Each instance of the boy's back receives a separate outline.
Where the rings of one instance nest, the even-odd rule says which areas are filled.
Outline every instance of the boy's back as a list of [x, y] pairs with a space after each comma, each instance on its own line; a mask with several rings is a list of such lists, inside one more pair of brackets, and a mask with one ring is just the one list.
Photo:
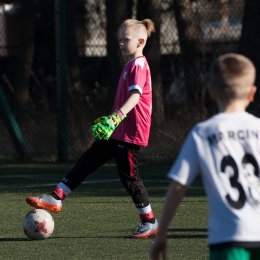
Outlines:
[[[259, 181], [255, 176], [259, 177], [260, 147], [260, 119], [257, 118], [246, 112], [235, 112], [233, 113], [221, 113], [195, 126], [189, 135], [179, 157], [175, 165], [170, 171], [168, 176], [184, 185], [190, 185], [196, 176], [201, 173], [209, 201], [209, 218], [208, 222], [209, 236], [208, 241], [210, 245], [228, 242], [240, 241], [239, 243], [247, 241], [260, 241], [260, 188]], [[251, 193], [253, 189], [252, 185], [259, 185], [258, 192]], [[183, 167], [184, 159], [188, 165]], [[180, 177], [177, 173], [175, 172], [180, 172]]]
[[206, 121], [198, 124], [191, 130], [176, 161], [168, 173], [168, 177], [173, 180], [169, 186], [163, 209], [158, 232], [154, 243], [151, 249], [151, 260], [158, 260], [161, 254], [166, 256], [166, 234], [168, 225], [187, 189], [197, 175], [201, 174], [209, 201], [208, 242], [210, 249], [210, 260], [256, 260], [260, 259], [260, 180], [259, 176], [260, 158], [260, 143], [259, 139], [260, 125], [260, 120], [246, 112], [246, 107], [253, 101], [256, 90], [254, 83], [256, 74], [254, 65], [249, 59], [241, 55], [230, 53], [218, 57], [211, 66], [210, 73], [209, 95], [218, 103], [219, 114], [210, 118]]

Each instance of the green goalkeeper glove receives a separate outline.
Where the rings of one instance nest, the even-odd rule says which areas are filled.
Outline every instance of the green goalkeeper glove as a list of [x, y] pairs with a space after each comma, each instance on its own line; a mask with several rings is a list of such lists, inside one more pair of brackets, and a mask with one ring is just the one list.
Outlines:
[[102, 116], [95, 120], [94, 123], [95, 123], [91, 128], [92, 135], [96, 138], [100, 140], [108, 140], [115, 129], [119, 124], [126, 116], [119, 108], [114, 112], [113, 111], [112, 115], [106, 116]]

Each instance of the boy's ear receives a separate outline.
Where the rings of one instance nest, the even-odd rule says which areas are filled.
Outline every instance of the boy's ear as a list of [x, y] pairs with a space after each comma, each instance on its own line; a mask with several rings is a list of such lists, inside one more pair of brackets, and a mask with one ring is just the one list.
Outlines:
[[212, 86], [210, 85], [206, 88], [208, 88], [208, 91], [211, 99], [214, 101], [218, 98], [217, 97]]
[[143, 46], [145, 42], [144, 38], [140, 38], [138, 41], [138, 46], [139, 48], [142, 44]]
[[249, 94], [248, 92], [247, 98], [249, 102], [253, 102], [254, 100], [254, 96], [257, 90], [256, 86], [252, 86], [250, 89]]

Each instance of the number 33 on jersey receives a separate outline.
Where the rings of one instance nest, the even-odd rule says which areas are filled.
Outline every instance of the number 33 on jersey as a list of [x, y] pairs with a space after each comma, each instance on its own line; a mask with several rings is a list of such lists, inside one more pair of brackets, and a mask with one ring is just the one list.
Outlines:
[[[242, 240], [249, 241], [254, 240], [260, 241], [260, 183], [259, 179], [260, 157], [260, 120], [247, 112], [237, 112], [233, 113], [220, 113], [203, 122], [196, 125], [189, 133], [175, 162], [169, 172], [168, 177], [188, 187], [199, 174], [202, 178], [209, 202], [209, 210], [208, 227], [209, 235], [208, 239], [209, 244], [219, 243], [225, 241]], [[238, 222], [241, 227], [238, 232], [237, 225]], [[255, 237], [251, 238], [254, 233]]]
[[241, 160], [240, 165], [237, 165], [235, 161], [232, 156], [228, 155], [223, 157], [220, 164], [220, 168], [221, 172], [226, 176], [228, 176], [230, 184], [230, 189], [227, 185], [227, 190], [235, 189], [233, 193], [238, 193], [232, 197], [227, 191], [227, 195], [225, 197], [230, 206], [236, 209], [241, 209], [245, 204], [247, 199], [248, 200], [258, 206], [260, 205], [260, 190], [259, 169], [256, 160], [253, 155], [249, 154], [245, 154]]

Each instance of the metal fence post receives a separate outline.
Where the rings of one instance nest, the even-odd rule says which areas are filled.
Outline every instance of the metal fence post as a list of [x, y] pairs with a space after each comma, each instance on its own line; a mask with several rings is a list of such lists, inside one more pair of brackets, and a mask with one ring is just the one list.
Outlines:
[[56, 73], [57, 95], [57, 137], [58, 161], [68, 161], [68, 127], [67, 104], [67, 71], [66, 48], [66, 0], [55, 0], [55, 29], [56, 51]]

